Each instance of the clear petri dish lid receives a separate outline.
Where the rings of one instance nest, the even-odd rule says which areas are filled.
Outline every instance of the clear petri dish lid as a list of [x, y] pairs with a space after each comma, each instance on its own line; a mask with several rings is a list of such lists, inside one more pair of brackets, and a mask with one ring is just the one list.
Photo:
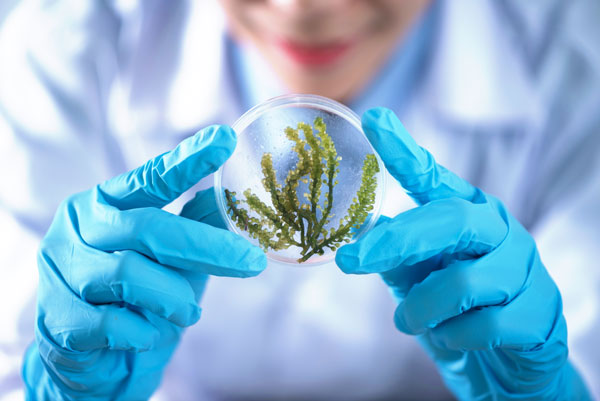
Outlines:
[[[384, 165], [362, 131], [360, 119], [352, 110], [333, 100], [316, 95], [292, 94], [273, 98], [252, 108], [238, 119], [232, 126], [238, 137], [237, 145], [232, 155], [214, 175], [214, 185], [219, 211], [229, 229], [264, 249], [269, 260], [276, 263], [303, 266], [323, 264], [334, 260], [336, 247], [324, 246], [335, 244], [339, 247], [349, 241], [355, 241], [372, 228], [379, 217], [384, 194], [385, 182]], [[299, 153], [297, 143], [285, 134], [288, 127], [296, 131], [301, 140], [307, 140], [304, 130], [298, 128], [299, 123], [308, 123], [322, 153], [320, 181], [310, 177], [318, 177], [319, 173], [309, 173], [296, 180], [286, 180], [291, 172], [304, 173], [301, 160], [306, 158]], [[357, 202], [357, 194], [363, 183], [363, 166], [367, 158], [377, 171], [371, 171], [370, 189], [361, 193], [371, 195], [370, 201], [362, 201], [368, 214], [362, 223], [353, 225], [344, 241], [336, 242], [331, 233], [343, 234], [343, 228], [348, 226], [347, 216]], [[324, 123], [326, 135], [332, 140], [337, 156], [331, 206], [328, 206], [330, 169], [323, 144], [326, 140], [316, 127], [320, 122]], [[264, 238], [272, 233], [270, 241], [284, 247], [276, 250], [266, 246]], [[274, 177], [265, 179], [265, 154], [272, 161], [268, 170]], [[269, 209], [260, 211], [248, 204], [248, 193], [252, 198], [251, 203], [256, 206], [257, 200]], [[308, 144], [302, 147], [310, 156], [313, 148]], [[297, 181], [297, 187], [290, 191], [287, 183]], [[295, 195], [298, 203], [294, 206], [289, 194]], [[310, 190], [320, 186], [319, 196]], [[283, 199], [289, 200], [287, 207]], [[262, 236], [263, 244], [257, 239]]]

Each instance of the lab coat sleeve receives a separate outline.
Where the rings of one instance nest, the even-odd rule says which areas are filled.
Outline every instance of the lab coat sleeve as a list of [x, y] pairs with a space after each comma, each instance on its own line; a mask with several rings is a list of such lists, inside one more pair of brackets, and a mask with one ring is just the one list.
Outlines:
[[583, 0], [575, 2], [545, 1], [535, 6], [528, 2], [511, 1], [496, 3], [510, 14], [512, 22], [521, 24], [519, 44], [524, 45], [543, 98], [547, 114], [538, 136], [538, 146], [532, 150], [526, 173], [528, 177], [521, 190], [528, 204], [523, 221], [535, 238], [543, 262], [560, 289], [568, 328], [569, 358], [582, 375], [595, 399], [600, 399], [600, 349], [598, 341], [600, 326], [600, 115], [600, 48], [596, 43], [600, 30], [597, 22], [600, 15], [600, 3], [592, 0]]
[[[562, 294], [564, 313], [567, 321], [570, 358], [583, 377], [596, 399], [600, 399], [600, 349], [598, 345], [598, 333], [600, 329], [600, 137], [600, 124], [596, 124], [595, 131], [589, 131], [588, 143], [582, 142], [573, 147], [579, 150], [572, 152], [568, 158], [555, 160], [553, 172], [545, 178], [551, 184], [544, 190], [553, 200], [554, 207], [549, 207], [532, 230], [537, 243], [542, 260], [556, 282]], [[569, 146], [568, 140], [563, 146]]]
[[[571, 205], [559, 208], [551, 213], [534, 233], [542, 259], [559, 287], [562, 293], [564, 313], [567, 321], [568, 329], [569, 357], [584, 379], [595, 399], [600, 399], [600, 349], [598, 345], [598, 333], [600, 329], [600, 267], [598, 263], [600, 259], [600, 212], [598, 208], [600, 204], [600, 175], [596, 174], [594, 181], [589, 183], [591, 187], [575, 201]], [[600, 166], [596, 165], [596, 169], [600, 172]]]
[[558, 86], [554, 111], [549, 119], [546, 134], [541, 137], [540, 145], [532, 159], [537, 161], [529, 167], [535, 171], [534, 178], [524, 189], [530, 200], [530, 215], [534, 217], [530, 228], [536, 240], [542, 260], [556, 282], [562, 294], [564, 313], [567, 321], [570, 358], [585, 380], [596, 399], [600, 399], [600, 349], [597, 342], [600, 329], [600, 113], [600, 79], [597, 67], [581, 62], [579, 73], [565, 74], [562, 79], [571, 81]]
[[114, 77], [118, 21], [106, 1], [74, 0], [55, 2], [22, 2], [7, 19], [0, 32], [0, 323], [0, 400], [23, 399], [20, 370], [25, 349], [32, 342], [37, 278], [36, 255], [39, 240], [44, 234], [60, 201], [71, 193], [82, 190], [107, 177], [106, 166], [110, 164], [104, 115], [108, 85]]

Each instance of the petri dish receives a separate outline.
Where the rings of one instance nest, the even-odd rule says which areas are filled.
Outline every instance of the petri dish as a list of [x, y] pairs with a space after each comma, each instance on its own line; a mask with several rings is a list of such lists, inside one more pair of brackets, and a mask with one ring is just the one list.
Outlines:
[[[235, 199], [243, 202], [238, 206], [249, 210], [249, 216], [256, 215], [245, 203], [244, 191], [248, 189], [265, 204], [275, 210], [270, 192], [264, 188], [261, 161], [264, 153], [270, 153], [277, 183], [283, 186], [289, 171], [295, 168], [300, 158], [294, 150], [295, 143], [285, 136], [286, 127], [297, 128], [299, 122], [307, 123], [312, 126], [316, 118], [321, 117], [326, 126], [326, 132], [332, 139], [340, 160], [336, 178], [338, 182], [332, 190], [333, 200], [328, 223], [323, 228], [328, 231], [339, 228], [341, 218], [345, 217], [361, 185], [363, 172], [363, 163], [368, 154], [374, 154], [380, 171], [375, 174], [376, 184], [374, 204], [365, 221], [357, 228], [353, 228], [351, 241], [357, 240], [373, 227], [379, 216], [383, 200], [385, 184], [384, 164], [362, 131], [359, 117], [349, 108], [333, 100], [321, 96], [304, 94], [290, 94], [270, 99], [254, 107], [241, 116], [231, 127], [237, 132], [238, 142], [233, 154], [214, 175], [214, 186], [219, 212], [230, 230], [259, 246], [259, 241], [251, 236], [249, 232], [238, 226], [232, 218], [232, 213], [229, 207], [226, 191], [236, 193]], [[292, 245], [285, 249], [278, 250], [268, 249], [266, 253], [268, 259], [277, 264], [312, 266], [331, 262], [335, 257], [335, 251], [325, 247], [323, 254], [315, 254], [300, 264], [302, 248]], [[297, 196], [300, 203], [306, 202], [302, 195], [308, 191], [308, 183], [298, 182]], [[328, 188], [323, 185], [318, 204], [324, 208]], [[300, 238], [300, 233], [296, 232], [296, 239]]]

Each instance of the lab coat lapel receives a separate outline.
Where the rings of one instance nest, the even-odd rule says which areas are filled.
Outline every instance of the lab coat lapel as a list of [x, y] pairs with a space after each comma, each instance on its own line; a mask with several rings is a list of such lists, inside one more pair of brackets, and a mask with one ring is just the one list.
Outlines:
[[238, 117], [241, 111], [241, 107], [231, 68], [227, 46], [226, 30], [223, 12], [215, 1], [193, 2], [190, 6], [190, 14], [183, 36], [181, 59], [178, 70], [173, 74], [174, 78], [169, 95], [168, 108], [166, 112], [166, 118], [174, 132], [189, 132], [212, 123], [230, 124]]

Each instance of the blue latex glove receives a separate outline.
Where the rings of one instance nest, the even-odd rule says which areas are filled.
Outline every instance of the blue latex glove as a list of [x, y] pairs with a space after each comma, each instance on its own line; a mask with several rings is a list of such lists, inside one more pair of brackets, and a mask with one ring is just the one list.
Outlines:
[[196, 322], [200, 316], [198, 304], [208, 275], [243, 277], [255, 276], [266, 267], [266, 258], [261, 250], [233, 233], [210, 225], [215, 221], [213, 190], [200, 192], [191, 204], [185, 207], [182, 214], [200, 221], [174, 215], [160, 209], [207, 175], [215, 171], [230, 155], [236, 144], [235, 132], [226, 126], [212, 126], [183, 141], [172, 151], [156, 157], [137, 169], [107, 181], [90, 190], [72, 196], [62, 203], [40, 248], [38, 304], [35, 326], [36, 342], [26, 353], [23, 373], [29, 400], [147, 400], [159, 384], [162, 372], [177, 344], [183, 328]]
[[393, 113], [387, 109], [377, 108], [364, 113], [362, 121], [365, 133], [383, 160], [387, 169], [400, 183], [420, 206], [389, 219], [385, 218], [370, 232], [356, 242], [339, 248], [335, 261], [345, 273], [380, 273], [399, 301], [395, 314], [395, 324], [400, 331], [417, 336], [437, 365], [447, 385], [460, 400], [540, 400], [544, 399], [581, 400], [590, 399], [585, 386], [567, 359], [567, 329], [559, 291], [540, 260], [534, 240], [498, 199], [486, 194], [436, 163], [430, 153], [417, 145]]

